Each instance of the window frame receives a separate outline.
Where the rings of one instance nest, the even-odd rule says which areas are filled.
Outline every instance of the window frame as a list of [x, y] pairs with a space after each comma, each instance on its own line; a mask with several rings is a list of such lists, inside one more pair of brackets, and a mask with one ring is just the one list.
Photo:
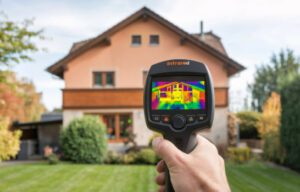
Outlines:
[[[115, 87], [115, 71], [92, 71], [93, 80], [92, 84], [93, 88], [111, 88]], [[112, 74], [112, 84], [107, 84], [107, 75], [108, 73]], [[101, 84], [102, 85], [96, 84], [96, 76], [97, 74], [101, 74]]]
[[[121, 136], [122, 129], [121, 126], [121, 116], [124, 116], [128, 115], [131, 120], [131, 131], [133, 131], [133, 123], [134, 125], [133, 113], [131, 112], [113, 113], [114, 112], [110, 113], [100, 112], [102, 113], [86, 113], [86, 115], [91, 115], [99, 117], [99, 119], [103, 121], [104, 120], [102, 120], [104, 116], [110, 116], [114, 118], [114, 137], [112, 138], [110, 138], [107, 131], [107, 138], [109, 143], [118, 143], [126, 141], [128, 141], [128, 135], [127, 137]], [[103, 123], [105, 123], [104, 121]]]
[[[149, 35], [149, 45], [152, 46], [159, 46], [160, 44], [160, 36], [157, 34], [153, 34]], [[155, 42], [152, 42], [152, 37], [157, 37], [157, 42], [153, 43]]]
[[[142, 35], [137, 34], [133, 34], [132, 36], [131, 34], [131, 46], [138, 47], [142, 45]], [[139, 43], [135, 43], [134, 41], [134, 37], [139, 37], [139, 41], [141, 41]]]

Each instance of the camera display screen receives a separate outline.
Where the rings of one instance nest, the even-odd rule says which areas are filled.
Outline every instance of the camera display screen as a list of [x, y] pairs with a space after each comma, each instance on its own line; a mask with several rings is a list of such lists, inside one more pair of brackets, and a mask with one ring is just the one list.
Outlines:
[[151, 102], [151, 106], [152, 110], [205, 110], [206, 106], [205, 89], [205, 80], [180, 80], [178, 81], [152, 81]]

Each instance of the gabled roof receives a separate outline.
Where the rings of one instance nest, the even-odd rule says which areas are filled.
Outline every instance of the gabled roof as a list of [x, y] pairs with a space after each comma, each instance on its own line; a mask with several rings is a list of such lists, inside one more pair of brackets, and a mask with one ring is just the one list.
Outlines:
[[73, 46], [68, 54], [60, 60], [54, 64], [47, 68], [47, 71], [62, 78], [63, 78], [63, 73], [66, 67], [65, 67], [68, 62], [87, 50], [92, 47], [101, 43], [110, 43], [109, 37], [116, 32], [124, 27], [141, 18], [146, 19], [150, 18], [154, 20], [180, 35], [182, 41], [188, 41], [192, 43], [219, 59], [223, 61], [228, 67], [229, 75], [232, 75], [246, 68], [240, 64], [229, 57], [227, 55], [223, 46], [220, 41], [220, 38], [212, 33], [205, 33], [204, 37], [209, 35], [212, 37], [210, 41], [206, 41], [202, 39], [200, 35], [192, 35], [186, 32], [157, 14], [146, 7], [142, 8], [122, 21], [112, 27], [106, 31], [94, 38], [76, 43]]

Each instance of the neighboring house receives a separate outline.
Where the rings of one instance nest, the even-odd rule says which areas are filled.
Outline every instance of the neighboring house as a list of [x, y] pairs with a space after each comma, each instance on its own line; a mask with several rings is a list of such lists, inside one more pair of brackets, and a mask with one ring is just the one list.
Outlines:
[[28, 122], [14, 122], [12, 126], [14, 129], [18, 129], [22, 131], [20, 150], [17, 156], [17, 159], [22, 160], [39, 158], [43, 157], [44, 153], [44, 148], [47, 146], [51, 147], [56, 151], [59, 147], [59, 134], [61, 130], [62, 122], [62, 113], [49, 112], [51, 113], [46, 113], [42, 114], [40, 121]]
[[98, 36], [87, 40], [75, 43], [67, 55], [47, 69], [51, 73], [65, 80], [65, 87], [63, 91], [63, 125], [67, 125], [72, 119], [88, 114], [96, 115], [104, 121], [108, 129], [110, 147], [121, 147], [128, 136], [128, 132], [132, 130], [136, 135], [136, 142], [140, 145], [147, 145], [152, 132], [147, 129], [144, 118], [143, 105], [143, 88], [145, 79], [150, 66], [161, 61], [175, 58], [196, 60], [205, 63], [210, 70], [214, 81], [216, 110], [214, 124], [211, 130], [205, 133], [217, 144], [227, 144], [227, 129], [229, 77], [243, 70], [243, 66], [228, 56], [218, 36], [211, 32], [195, 34], [190, 34], [181, 29], [145, 7], [130, 16]]

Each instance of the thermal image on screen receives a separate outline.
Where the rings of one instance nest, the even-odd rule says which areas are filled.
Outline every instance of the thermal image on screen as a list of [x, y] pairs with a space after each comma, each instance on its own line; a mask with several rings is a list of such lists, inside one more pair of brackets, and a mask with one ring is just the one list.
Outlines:
[[152, 110], [182, 110], [205, 109], [205, 81], [156, 81], [152, 83], [152, 100], [151, 104]]

